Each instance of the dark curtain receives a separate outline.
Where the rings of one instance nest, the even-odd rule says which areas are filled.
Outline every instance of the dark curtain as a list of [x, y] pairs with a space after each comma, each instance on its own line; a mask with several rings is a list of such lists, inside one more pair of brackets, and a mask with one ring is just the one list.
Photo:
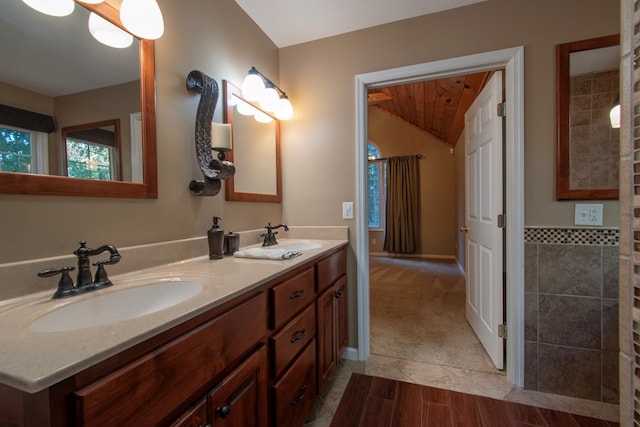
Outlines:
[[383, 249], [388, 252], [397, 253], [414, 253], [418, 250], [419, 232], [419, 208], [420, 202], [418, 156], [403, 156], [401, 157], [392, 157], [388, 159], [385, 238]]

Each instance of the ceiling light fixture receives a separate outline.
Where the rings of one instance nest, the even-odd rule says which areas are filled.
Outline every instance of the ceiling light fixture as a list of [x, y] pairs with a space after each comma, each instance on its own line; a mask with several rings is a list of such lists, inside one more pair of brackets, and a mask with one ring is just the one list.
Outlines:
[[126, 48], [132, 45], [133, 41], [133, 36], [115, 25], [96, 14], [91, 12], [88, 23], [89, 30], [92, 36], [99, 42], [111, 47], [118, 48]]
[[120, 18], [124, 27], [134, 35], [140, 38], [152, 40], [160, 38], [164, 31], [164, 25], [162, 13], [156, 0], [123, 0], [120, 9]]
[[70, 15], [73, 11], [76, 3], [72, 0], [21, 0], [27, 5], [41, 13], [52, 16], [65, 16]]
[[293, 116], [293, 108], [285, 92], [276, 85], [262, 73], [258, 71], [255, 67], [252, 66], [242, 84], [242, 97], [251, 102], [258, 102], [261, 108], [266, 111], [274, 114], [277, 119], [282, 120], [290, 120]]

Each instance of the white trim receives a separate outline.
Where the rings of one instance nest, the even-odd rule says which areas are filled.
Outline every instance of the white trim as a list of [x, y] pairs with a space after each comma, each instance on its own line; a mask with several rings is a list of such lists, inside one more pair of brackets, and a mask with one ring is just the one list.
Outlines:
[[367, 148], [367, 90], [370, 88], [504, 68], [507, 110], [506, 123], [506, 182], [505, 197], [507, 222], [506, 233], [506, 253], [505, 268], [507, 272], [507, 287], [506, 291], [507, 305], [506, 315], [510, 333], [507, 342], [506, 375], [515, 387], [524, 387], [524, 48], [520, 46], [506, 49], [357, 75], [355, 77], [356, 137], [356, 257], [358, 328], [358, 360], [367, 360], [370, 355], [369, 262], [366, 192]]

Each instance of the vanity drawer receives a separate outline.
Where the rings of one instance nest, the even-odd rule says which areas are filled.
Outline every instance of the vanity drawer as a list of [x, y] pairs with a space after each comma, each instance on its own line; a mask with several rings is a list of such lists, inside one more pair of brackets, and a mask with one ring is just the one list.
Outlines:
[[342, 275], [346, 273], [346, 249], [343, 248], [339, 251], [318, 262], [316, 265], [317, 283], [317, 287], [316, 291], [319, 293], [331, 285]]
[[274, 426], [283, 427], [290, 426], [295, 427], [299, 427], [303, 425], [309, 414], [313, 406], [316, 399], [316, 389], [315, 340], [312, 340], [303, 352], [296, 360], [294, 364], [286, 372], [283, 376], [272, 388], [272, 395], [275, 414]]
[[203, 388], [212, 385], [212, 381], [228, 366], [250, 350], [259, 341], [265, 337], [266, 302], [264, 292], [229, 311], [100, 380], [75, 393], [79, 425], [88, 426], [123, 425], [159, 425], [166, 421], [168, 417], [177, 415], [170, 413], [195, 397]]
[[279, 284], [270, 289], [270, 327], [275, 330], [291, 318], [294, 314], [298, 312], [313, 301], [315, 297], [314, 280], [314, 271], [312, 267], [297, 275]]
[[316, 331], [314, 305], [312, 304], [308, 308], [295, 318], [280, 331], [269, 339], [270, 346], [273, 364], [272, 368], [273, 378], [277, 377], [281, 374], [283, 370], [314, 336]]

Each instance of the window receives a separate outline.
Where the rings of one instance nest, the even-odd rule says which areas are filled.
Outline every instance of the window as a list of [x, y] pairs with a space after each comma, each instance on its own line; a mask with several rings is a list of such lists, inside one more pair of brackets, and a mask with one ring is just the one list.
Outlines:
[[113, 147], [89, 142], [71, 138], [66, 138], [67, 165], [67, 173], [69, 177], [80, 178], [85, 178], [101, 180], [111, 180], [114, 175], [112, 169]]
[[48, 173], [48, 158], [47, 145], [48, 135], [42, 132], [34, 131], [4, 125], [0, 127], [0, 171], [7, 172], [32, 173], [44, 174]]
[[370, 229], [384, 229], [385, 215], [386, 176], [386, 163], [382, 160], [378, 160], [381, 158], [379, 150], [373, 143], [368, 142], [368, 225]]

